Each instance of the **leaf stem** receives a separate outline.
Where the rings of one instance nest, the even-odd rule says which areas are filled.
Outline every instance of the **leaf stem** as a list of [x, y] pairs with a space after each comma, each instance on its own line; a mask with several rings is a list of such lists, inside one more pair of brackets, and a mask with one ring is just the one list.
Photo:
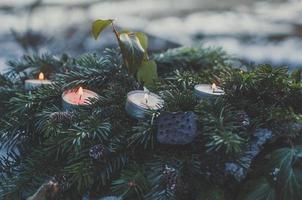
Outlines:
[[127, 69], [127, 67], [126, 56], [123, 54], [122, 49], [121, 42], [120, 41], [119, 34], [112, 20], [112, 24], [111, 22], [113, 32], [115, 35], [117, 39], [118, 43], [119, 46], [121, 51], [123, 62]]
[[118, 31], [117, 31], [115, 26], [113, 22], [110, 24], [112, 24], [112, 28], [113, 32], [115, 35], [118, 41], [119, 41], [119, 35]]

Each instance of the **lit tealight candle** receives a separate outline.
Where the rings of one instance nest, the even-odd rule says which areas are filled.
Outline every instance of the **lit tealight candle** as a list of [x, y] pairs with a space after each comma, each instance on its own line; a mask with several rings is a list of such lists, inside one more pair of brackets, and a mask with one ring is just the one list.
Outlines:
[[31, 79], [25, 80], [25, 89], [26, 91], [30, 91], [38, 88], [42, 86], [43, 85], [48, 85], [52, 83], [51, 81], [47, 80], [45, 80], [44, 74], [41, 72], [38, 77], [38, 79]]
[[224, 95], [224, 91], [214, 83], [212, 85], [208, 84], [201, 84], [195, 85], [194, 90], [196, 95], [200, 98], [204, 98], [216, 96]]
[[70, 110], [78, 107], [79, 106], [84, 106], [89, 105], [89, 99], [93, 99], [98, 98], [98, 94], [95, 93], [95, 92], [85, 89], [84, 90], [81, 86], [77, 91], [72, 90], [66, 91], [62, 94], [63, 104], [63, 108], [66, 110]]
[[127, 113], [131, 116], [137, 119], [142, 119], [146, 117], [148, 115], [149, 111], [155, 111], [161, 109], [163, 106], [163, 102], [162, 98], [155, 94], [147, 91], [137, 90], [133, 91], [132, 91], [127, 94], [127, 101], [125, 107]]

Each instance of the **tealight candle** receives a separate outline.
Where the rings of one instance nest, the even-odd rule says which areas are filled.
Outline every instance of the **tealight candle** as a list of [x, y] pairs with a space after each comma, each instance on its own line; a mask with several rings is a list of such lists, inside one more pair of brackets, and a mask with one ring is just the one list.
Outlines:
[[196, 95], [200, 98], [206, 98], [210, 97], [223, 95], [225, 94], [223, 90], [214, 83], [212, 85], [208, 84], [199, 84], [194, 86], [194, 90]]
[[52, 83], [51, 81], [47, 80], [45, 80], [44, 76], [45, 75], [41, 72], [38, 77], [38, 79], [31, 79], [25, 80], [25, 89], [26, 91], [30, 91], [39, 88], [37, 87], [41, 87], [43, 85], [48, 85]]
[[64, 109], [67, 110], [71, 110], [76, 108], [80, 106], [84, 106], [89, 105], [89, 99], [98, 98], [98, 94], [95, 93], [95, 92], [85, 89], [84, 90], [81, 86], [77, 91], [72, 90], [66, 91], [62, 94], [63, 106]]
[[127, 101], [125, 107], [127, 113], [131, 116], [137, 119], [142, 119], [146, 117], [148, 115], [149, 111], [155, 111], [161, 109], [163, 106], [164, 100], [163, 102], [162, 98], [155, 94], [147, 91], [137, 90], [133, 91], [132, 91], [127, 94]]

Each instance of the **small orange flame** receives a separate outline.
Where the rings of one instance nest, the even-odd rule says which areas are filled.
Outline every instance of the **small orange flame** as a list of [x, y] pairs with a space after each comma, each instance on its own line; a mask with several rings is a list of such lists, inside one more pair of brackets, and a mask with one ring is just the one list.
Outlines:
[[78, 90], [78, 95], [81, 96], [83, 95], [83, 88], [81, 86]]
[[217, 87], [215, 83], [213, 83], [211, 87], [213, 91], [217, 90]]
[[39, 73], [38, 79], [40, 80], [44, 80], [44, 75], [41, 71], [41, 73]]

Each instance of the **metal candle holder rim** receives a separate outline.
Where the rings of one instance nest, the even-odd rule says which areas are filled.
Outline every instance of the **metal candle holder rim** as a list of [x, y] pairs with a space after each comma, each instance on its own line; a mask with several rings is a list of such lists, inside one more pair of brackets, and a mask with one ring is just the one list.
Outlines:
[[37, 81], [37, 83], [52, 83], [52, 81], [47, 79], [40, 80], [38, 79], [27, 79], [23, 82]]
[[[137, 104], [133, 102], [129, 99], [129, 96], [136, 93], [146, 93], [145, 91], [139, 90], [133, 90], [135, 91], [128, 92], [127, 97], [126, 103], [125, 105], [125, 109], [128, 114], [134, 118], [139, 119], [137, 120], [143, 119], [151, 114], [151, 109], [150, 109], [146, 107], [142, 107], [142, 106]], [[157, 95], [153, 93], [150, 94], [154, 96], [154, 97], [159, 98], [162, 102], [162, 104], [159, 104], [158, 108], [154, 110], [158, 110], [162, 108], [163, 106], [163, 100]]]
[[209, 84], [198, 84], [194, 86], [194, 89], [196, 93], [201, 94], [205, 94], [203, 93], [215, 95], [219, 96], [220, 95], [224, 95], [225, 94], [224, 90], [223, 92], [218, 92], [214, 93], [216, 92], [209, 93], [205, 91], [201, 91], [196, 88], [199, 86], [212, 86]]
[[[152, 93], [150, 92], [149, 94], [156, 97], [160, 100], [160, 104], [158, 104], [158, 106], [157, 110], [163, 107], [163, 104], [164, 102], [160, 96], [154, 93]], [[145, 91], [141, 90], [133, 90], [135, 91], [131, 91], [127, 93], [127, 100], [129, 96], [136, 93], [146, 93]], [[129, 99], [129, 101], [126, 101], [129, 103], [137, 107], [138, 107], [143, 110], [149, 110], [149, 108], [146, 108], [136, 104]]]
[[[63, 101], [67, 102], [69, 104], [78, 106], [89, 105], [87, 104], [80, 104], [82, 105], [75, 104], [66, 100], [65, 97], [66, 94], [73, 91], [73, 89], [69, 89], [71, 90], [64, 91], [62, 94], [62, 97]], [[83, 89], [84, 94], [85, 92], [88, 93], [92, 94], [97, 98], [99, 95], [96, 93], [92, 91], [87, 89]]]
[[24, 86], [25, 90], [33, 90], [39, 87], [42, 87], [44, 85], [51, 85], [53, 82], [50, 80], [45, 80], [47, 79], [42, 80], [34, 79], [26, 79], [24, 82]]

